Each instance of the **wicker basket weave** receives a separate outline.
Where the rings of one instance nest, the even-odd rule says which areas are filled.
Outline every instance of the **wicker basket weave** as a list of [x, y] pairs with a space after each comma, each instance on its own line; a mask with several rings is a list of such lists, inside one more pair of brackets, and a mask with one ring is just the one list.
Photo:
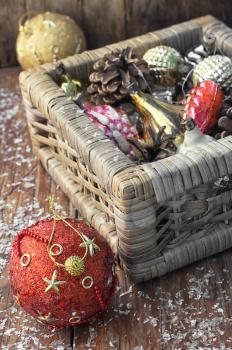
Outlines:
[[[175, 155], [166, 159], [143, 165], [136, 165], [131, 161], [117, 148], [104, 135], [72, 101], [68, 100], [64, 93], [57, 85], [54, 65], [48, 64], [35, 71], [27, 71], [20, 74], [20, 82], [34, 151], [47, 171], [67, 195], [78, 210], [107, 240], [118, 257], [121, 265], [134, 281], [146, 280], [161, 275], [208, 256], [232, 247], [232, 229], [231, 225], [232, 211], [232, 192], [228, 184], [220, 192], [213, 187], [217, 179], [232, 174], [232, 137], [213, 142], [206, 146], [197, 148], [188, 155]], [[109, 46], [70, 57], [62, 61], [71, 76], [86, 82], [94, 62], [108, 52], [117, 47], [131, 46], [142, 55], [147, 49], [161, 43], [173, 46], [183, 53], [198, 43], [202, 34], [202, 30], [215, 33], [220, 49], [226, 54], [232, 57], [232, 30], [211, 16], [206, 16]]]

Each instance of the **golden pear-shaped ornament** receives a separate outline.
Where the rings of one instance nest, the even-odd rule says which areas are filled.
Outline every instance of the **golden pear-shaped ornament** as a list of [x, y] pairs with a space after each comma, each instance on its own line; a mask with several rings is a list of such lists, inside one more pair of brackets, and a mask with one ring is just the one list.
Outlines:
[[83, 32], [79, 26], [69, 17], [56, 13], [46, 12], [37, 15], [27, 20], [27, 13], [22, 17], [19, 24], [19, 32], [16, 43], [16, 51], [18, 60], [23, 69], [34, 68], [41, 64], [53, 62], [71, 55], [82, 52], [86, 49], [86, 40]]
[[155, 133], [159, 133], [161, 129], [165, 128], [164, 131], [164, 135], [169, 136], [173, 136], [173, 143], [176, 147], [183, 142], [183, 133], [181, 129], [181, 115], [183, 111], [183, 106], [173, 105], [162, 101], [149, 94], [141, 92], [135, 91], [130, 93], [130, 95], [143, 121], [144, 127], [144, 139], [147, 144], [152, 145], [153, 141], [149, 133], [149, 127], [152, 127]]

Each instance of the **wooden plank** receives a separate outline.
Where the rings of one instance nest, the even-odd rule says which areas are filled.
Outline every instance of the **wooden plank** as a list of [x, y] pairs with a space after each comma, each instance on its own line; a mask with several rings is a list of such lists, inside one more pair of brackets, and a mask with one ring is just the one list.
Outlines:
[[117, 291], [113, 306], [106, 314], [101, 316], [96, 323], [75, 329], [73, 349], [87, 349], [91, 346], [98, 349], [115, 349], [120, 350], [129, 349], [153, 349], [157, 350], [184, 349], [192, 350], [201, 349], [220, 349], [221, 343], [227, 349], [231, 349], [232, 335], [231, 324], [232, 320], [231, 297], [231, 284], [232, 280], [231, 269], [231, 250], [215, 257], [194, 264], [186, 268], [169, 274], [161, 278], [134, 286], [119, 272], [120, 290]]
[[34, 15], [38, 13], [46, 11], [45, 2], [45, 0], [36, 1], [30, 0], [26, 0], [26, 13], [27, 11], [29, 15]]
[[1, 99], [0, 112], [0, 221], [1, 228], [0, 271], [0, 348], [4, 350], [13, 349], [17, 350], [22, 349], [28, 350], [35, 349], [79, 349], [83, 350], [92, 349], [138, 350], [203, 349], [232, 349], [232, 306], [231, 302], [232, 292], [232, 274], [231, 269], [232, 259], [231, 250], [167, 275], [161, 278], [134, 286], [122, 271], [118, 271], [119, 281], [117, 291], [112, 304], [107, 312], [103, 314], [94, 322], [77, 328], [73, 331], [67, 330], [53, 333], [41, 326], [14, 303], [9, 288], [7, 277], [7, 262], [11, 241], [16, 232], [31, 221], [35, 221], [42, 217], [48, 210], [48, 196], [52, 191], [65, 211], [75, 214], [75, 209], [69, 205], [69, 201], [60, 191], [31, 154], [30, 143], [18, 85], [18, 69], [5, 69], [0, 71], [0, 95]]
[[119, 270], [118, 272], [119, 286], [110, 309], [106, 313], [101, 315], [98, 320], [89, 326], [80, 327], [75, 329], [73, 349], [88, 349], [90, 346], [99, 350], [108, 349], [122, 350], [127, 349], [161, 349], [160, 344], [160, 330], [157, 323], [160, 322], [160, 302], [158, 298], [155, 301], [153, 294], [155, 286], [159, 286], [159, 280], [153, 281], [136, 286], [131, 283], [126, 277], [123, 272]]
[[57, 12], [58, 13], [67, 15], [74, 19], [79, 23], [79, 15], [78, 6], [80, 6], [81, 2], [82, 1], [65, 0], [65, 2], [62, 0], [50, 1], [52, 0], [44, 0], [44, 5], [45, 11]]
[[6, 2], [4, 0], [0, 0], [0, 42], [0, 66], [8, 66], [16, 64], [16, 57], [15, 46], [16, 36], [18, 32], [18, 21], [21, 14], [25, 12], [25, 0], [13, 1], [15, 0], [10, 0]]
[[229, 267], [231, 264], [231, 250], [214, 257], [197, 263], [186, 268], [163, 277], [160, 284], [160, 296], [162, 303], [162, 349], [166, 350], [173, 349], [186, 349], [190, 350], [201, 349], [220, 349], [221, 346], [230, 350], [232, 345], [231, 314], [231, 270]]
[[184, 0], [179, 0], [178, 5], [174, 4], [172, 0], [158, 0], [154, 1], [148, 0], [90, 0], [43, 0], [37, 1], [29, 0], [9, 1], [0, 0], [0, 62], [0, 66], [16, 65], [15, 42], [18, 30], [18, 18], [26, 11], [37, 13], [42, 12], [47, 10], [64, 14], [71, 16], [82, 27], [86, 34], [89, 48], [95, 48], [103, 45], [158, 29], [192, 18], [210, 13], [222, 20], [230, 26], [232, 26], [231, 9], [231, 0], [216, 1], [218, 0], [204, 1], [203, 5], [200, 0], [194, 0], [187, 2]]
[[0, 287], [1, 291], [0, 296], [0, 348], [4, 350], [13, 349], [56, 349], [61, 346], [65, 349], [70, 349], [70, 330], [61, 331], [57, 333], [49, 331], [46, 327], [42, 326], [23, 311], [14, 301], [11, 294], [8, 282], [7, 269], [7, 261], [12, 239], [20, 229], [42, 218], [48, 210], [48, 197], [53, 191], [58, 201], [67, 212], [70, 204], [57, 187], [45, 173], [41, 166], [37, 167], [36, 159], [32, 156], [30, 142], [25, 118], [21, 102], [21, 97], [18, 84], [18, 69], [8, 70], [0, 70], [0, 98], [1, 102], [0, 107], [0, 132], [1, 148], [0, 161], [1, 166], [0, 175], [0, 218], [1, 230], [0, 234], [1, 238], [0, 261]]
[[119, 41], [126, 38], [125, 31], [125, 15], [124, 0], [110, 0], [112, 1], [104, 0], [91, 0], [91, 6], [89, 0], [84, 0], [82, 6], [81, 19], [80, 23], [86, 35], [89, 48], [94, 48], [103, 46], [107, 44]]
[[184, 0], [179, 0], [177, 4], [170, 0], [159, 0], [155, 1], [149, 0], [132, 0], [134, 1], [125, 0], [126, 13], [126, 32], [128, 37], [143, 34], [149, 31], [160, 29], [177, 23], [208, 14], [210, 14], [222, 20], [231, 27], [232, 23], [231, 17], [228, 12], [231, 8], [231, 4], [230, 0], [218, 1], [215, 0], [207, 1], [192, 0], [187, 2]]

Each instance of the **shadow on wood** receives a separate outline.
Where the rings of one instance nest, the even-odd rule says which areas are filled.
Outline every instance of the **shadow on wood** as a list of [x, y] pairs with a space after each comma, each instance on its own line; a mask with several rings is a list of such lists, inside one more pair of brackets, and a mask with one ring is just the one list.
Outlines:
[[87, 39], [89, 49], [99, 47], [104, 45], [148, 32], [209, 13], [222, 20], [231, 27], [232, 25], [232, 18], [231, 14], [232, 4], [230, 0], [213, 0], [209, 1], [205, 0], [192, 0], [187, 2], [184, 0], [178, 0], [176, 3], [171, 0], [95, 0], [42, 0], [37, 2], [30, 0], [19, 1], [11, 0], [6, 1], [0, 0], [0, 66], [8, 66], [17, 64], [15, 50], [15, 42], [18, 30], [18, 21], [20, 16], [25, 12], [31, 12], [35, 14], [40, 12], [49, 11], [57, 12], [71, 16], [84, 29]]

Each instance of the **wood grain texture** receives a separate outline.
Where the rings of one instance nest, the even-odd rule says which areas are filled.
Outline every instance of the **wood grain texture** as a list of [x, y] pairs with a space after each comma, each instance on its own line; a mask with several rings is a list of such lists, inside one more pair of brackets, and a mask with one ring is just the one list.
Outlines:
[[64, 14], [71, 16], [82, 27], [86, 34], [89, 48], [97, 48], [113, 42], [138, 35], [174, 24], [185, 20], [210, 13], [222, 20], [231, 27], [232, 23], [231, 13], [232, 5], [230, 0], [224, 0], [220, 1], [214, 0], [209, 1], [205, 0], [192, 0], [187, 2], [184, 0], [179, 0], [175, 3], [171, 0], [98, 0], [42, 0], [38, 1], [28, 0], [0, 0], [0, 66], [16, 65], [15, 42], [18, 30], [18, 18], [25, 12], [39, 13], [47, 10]]
[[[38, 324], [35, 328], [35, 323], [32, 318], [27, 316], [13, 300], [8, 283], [8, 278], [7, 274], [8, 268], [5, 263], [9, 249], [10, 243], [20, 227], [20, 222], [27, 225], [31, 219], [34, 221], [38, 214], [41, 216], [43, 212], [42, 207], [48, 212], [48, 197], [53, 191], [62, 203], [63, 208], [67, 213], [69, 208], [69, 203], [65, 197], [57, 187], [45, 173], [41, 166], [37, 166], [37, 162], [31, 153], [31, 148], [26, 121], [24, 117], [23, 109], [20, 102], [21, 98], [18, 86], [18, 69], [8, 70], [0, 70], [1, 101], [0, 112], [0, 122], [1, 126], [0, 135], [0, 161], [1, 165], [0, 176], [0, 199], [1, 243], [0, 254], [1, 268], [0, 287], [1, 291], [0, 296], [0, 349], [44, 349], [55, 348], [55, 344], [61, 343], [68, 349], [70, 346], [70, 331], [66, 330], [56, 334], [49, 331], [43, 326]], [[40, 203], [43, 203], [40, 210]], [[43, 337], [39, 336], [43, 333]]]
[[40, 325], [17, 306], [12, 299], [8, 283], [6, 262], [11, 240], [19, 228], [44, 216], [48, 209], [48, 197], [50, 193], [54, 192], [58, 202], [66, 213], [75, 213], [69, 202], [35, 159], [31, 152], [31, 146], [18, 85], [18, 69], [0, 69], [1, 98], [0, 111], [0, 239], [0, 291], [0, 350], [32, 350], [42, 349], [85, 350], [89, 349], [106, 350], [167, 350], [180, 349], [187, 350], [210, 349], [232, 349], [232, 274], [231, 270], [232, 260], [232, 249], [223, 253], [169, 274], [163, 277], [133, 286], [122, 271], [118, 271], [119, 282], [114, 300], [108, 311], [91, 324], [82, 326], [71, 331], [69, 330], [52, 333]]
[[21, 15], [25, 12], [25, 0], [18, 0], [20, 1], [11, 0], [7, 1], [7, 4], [4, 0], [0, 0], [0, 67], [3, 66], [13, 65], [16, 64], [15, 43], [16, 37], [18, 30], [18, 20]]
[[220, 1], [212, 1], [202, 0], [204, 1], [195, 0], [187, 1], [183, 0], [179, 0], [174, 3], [172, 0], [160, 0], [156, 1], [150, 0], [142, 0], [144, 1], [136, 0], [125, 0], [125, 7], [127, 22], [127, 35], [130, 36], [130, 33], [134, 33], [131, 35], [139, 35], [147, 32], [153, 30], [169, 26], [173, 24], [187, 20], [207, 14], [211, 14], [231, 26], [232, 22], [230, 15], [226, 12], [231, 10], [231, 4], [230, 0]]

